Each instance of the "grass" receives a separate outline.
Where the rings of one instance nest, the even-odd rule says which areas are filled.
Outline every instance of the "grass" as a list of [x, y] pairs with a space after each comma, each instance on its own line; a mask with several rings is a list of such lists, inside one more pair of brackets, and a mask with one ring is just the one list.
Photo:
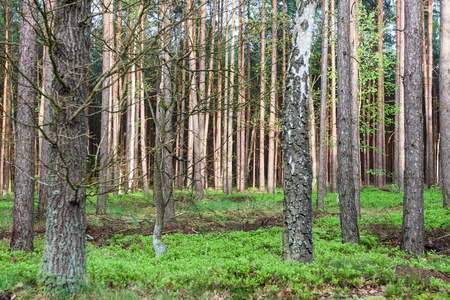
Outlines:
[[[93, 243], [87, 242], [87, 260], [89, 285], [79, 299], [170, 299], [179, 298], [204, 299], [219, 298], [242, 299], [262, 297], [277, 299], [282, 297], [307, 299], [324, 297], [351, 297], [355, 298], [371, 294], [400, 299], [449, 299], [450, 284], [439, 279], [397, 274], [394, 267], [405, 266], [450, 273], [450, 257], [429, 253], [423, 258], [418, 259], [400, 251], [398, 247], [390, 247], [382, 243], [378, 237], [365, 230], [374, 224], [387, 224], [400, 230], [402, 217], [402, 196], [396, 193], [380, 191], [376, 189], [364, 189], [361, 194], [362, 214], [360, 225], [362, 229], [361, 245], [341, 244], [340, 237], [339, 205], [336, 201], [337, 194], [329, 194], [325, 200], [326, 208], [325, 212], [317, 212], [314, 221], [315, 260], [313, 264], [304, 264], [281, 261], [281, 227], [267, 227], [252, 231], [202, 231], [195, 234], [177, 233], [163, 237], [170, 250], [166, 256], [156, 259], [152, 248], [152, 237], [126, 233], [113, 236], [101, 247]], [[210, 190], [203, 201], [194, 202], [188, 193], [176, 192], [176, 209], [180, 219], [209, 218], [223, 224], [231, 220], [250, 222], [260, 216], [269, 217], [281, 214], [283, 197], [281, 190], [273, 195], [253, 193], [227, 195]], [[43, 237], [35, 237], [35, 252], [27, 254], [22, 252], [10, 253], [8, 240], [0, 240], [0, 291], [11, 290], [23, 299], [34, 299], [39, 292], [35, 282], [43, 251]], [[155, 209], [151, 205], [151, 198], [146, 198], [139, 192], [131, 195], [111, 196], [108, 205], [108, 218], [126, 220], [134, 227], [139, 219], [154, 219]], [[442, 193], [437, 190], [425, 191], [425, 223], [427, 229], [444, 228], [450, 224], [450, 211], [442, 209]], [[10, 230], [12, 223], [12, 196], [0, 198], [0, 230]], [[91, 198], [86, 207], [90, 222], [102, 223], [95, 216], [95, 198]]]

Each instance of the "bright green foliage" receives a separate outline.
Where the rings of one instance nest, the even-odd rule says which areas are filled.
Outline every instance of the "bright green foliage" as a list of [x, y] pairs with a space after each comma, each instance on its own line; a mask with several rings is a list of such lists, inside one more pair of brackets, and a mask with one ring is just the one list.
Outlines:
[[[272, 299], [278, 298], [278, 293], [288, 290], [298, 298], [309, 299], [319, 296], [314, 293], [314, 288], [336, 294], [349, 295], [351, 288], [371, 284], [384, 286], [385, 296], [401, 298], [423, 294], [424, 300], [450, 293], [450, 285], [436, 279], [425, 281], [420, 278], [395, 274], [393, 266], [410, 266], [450, 273], [450, 257], [428, 254], [425, 259], [416, 260], [397, 248], [387, 248], [375, 237], [363, 231], [360, 245], [341, 244], [338, 204], [336, 200], [337, 194], [329, 194], [325, 201], [327, 211], [318, 213], [314, 219], [315, 263], [308, 265], [281, 261], [281, 227], [267, 228], [246, 232], [240, 231], [190, 235], [179, 234], [165, 235], [164, 240], [169, 248], [168, 254], [156, 260], [153, 249], [151, 236], [129, 235], [117, 235], [109, 240], [109, 245], [99, 249], [93, 244], [87, 243], [87, 258], [89, 286], [82, 298], [93, 299], [100, 297], [111, 299], [137, 299], [144, 295], [171, 299], [176, 298], [181, 294], [198, 299], [202, 298], [209, 299], [215, 290], [232, 298], [248, 298], [263, 294]], [[240, 212], [279, 215], [281, 211], [282, 192], [274, 195], [258, 194], [236, 194], [226, 196], [218, 192], [208, 194], [209, 199], [192, 204], [188, 202], [177, 202], [177, 209], [192, 217], [200, 213], [211, 217], [216, 214], [225, 217]], [[42, 254], [43, 238], [38, 238], [35, 243], [37, 249], [32, 253], [9, 253], [9, 240], [0, 241], [0, 290], [14, 289], [19, 281], [29, 287], [21, 292], [22, 297], [32, 299], [36, 295], [35, 282]], [[363, 207], [361, 225], [384, 223], [400, 228], [402, 213], [401, 194], [380, 191], [376, 189], [364, 189], [360, 197]], [[450, 223], [450, 212], [440, 208], [442, 196], [440, 191], [430, 190], [425, 193], [425, 220], [427, 228], [442, 228]], [[148, 203], [138, 193], [119, 198], [111, 197], [110, 209], [117, 215], [139, 214], [139, 205]], [[0, 202], [0, 209], [4, 212], [11, 212], [10, 202]], [[5, 214], [1, 214], [1, 221], [5, 220]], [[226, 219], [217, 218], [219, 223]]]

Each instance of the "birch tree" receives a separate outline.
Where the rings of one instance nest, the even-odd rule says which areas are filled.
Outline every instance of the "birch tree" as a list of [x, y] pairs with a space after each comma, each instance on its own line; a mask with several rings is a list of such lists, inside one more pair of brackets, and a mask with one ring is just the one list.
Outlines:
[[284, 149], [283, 153], [285, 162], [284, 199], [282, 239], [283, 243], [282, 259], [290, 261], [313, 262], [312, 207], [311, 199], [312, 189], [312, 175], [308, 133], [308, 104], [310, 59], [314, 20], [317, 2], [313, 0], [297, 0], [295, 22], [293, 33], [293, 48], [289, 61], [286, 96], [283, 112], [282, 127], [282, 140]]

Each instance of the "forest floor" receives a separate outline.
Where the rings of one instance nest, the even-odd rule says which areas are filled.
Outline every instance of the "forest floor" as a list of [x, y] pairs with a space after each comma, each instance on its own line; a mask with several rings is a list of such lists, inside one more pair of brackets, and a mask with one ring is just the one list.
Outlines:
[[[95, 216], [96, 197], [89, 197], [87, 205], [87, 226], [86, 230], [89, 285], [83, 294], [73, 296], [79, 299], [327, 299], [331, 298], [366, 299], [450, 299], [450, 211], [442, 208], [442, 194], [437, 188], [425, 191], [425, 244], [426, 252], [422, 258], [413, 257], [400, 250], [402, 213], [402, 194], [370, 188], [361, 191], [362, 217], [359, 222], [361, 245], [341, 244], [340, 236], [339, 205], [336, 201], [337, 194], [329, 193], [325, 200], [326, 210], [314, 212], [313, 218], [315, 249], [315, 262], [308, 265], [281, 261], [282, 191], [278, 189], [276, 194], [236, 193], [229, 196], [217, 191], [207, 191], [203, 200], [195, 201], [189, 192], [176, 192], [176, 219], [165, 223], [163, 240], [169, 247], [168, 254], [157, 260], [153, 254], [152, 237], [156, 210], [150, 197], [144, 197], [141, 192], [110, 197], [107, 216]], [[13, 195], [0, 198], [0, 299], [46, 299], [39, 292], [36, 279], [43, 250], [45, 227], [43, 222], [35, 224], [35, 252], [29, 253], [9, 253], [9, 241], [11, 236]]]

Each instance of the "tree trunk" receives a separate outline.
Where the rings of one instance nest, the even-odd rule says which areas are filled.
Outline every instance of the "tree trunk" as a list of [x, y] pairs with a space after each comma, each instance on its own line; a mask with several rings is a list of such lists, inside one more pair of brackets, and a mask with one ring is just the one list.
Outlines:
[[418, 129], [423, 129], [422, 89], [423, 85], [422, 58], [422, 54], [419, 47], [422, 37], [422, 33], [421, 4], [420, 0], [414, 0], [410, 1], [405, 1], [405, 11], [408, 13], [405, 19], [405, 75], [404, 79], [405, 89], [405, 184], [403, 212], [402, 237], [401, 249], [405, 250], [420, 257], [424, 250], [424, 211], [423, 207], [424, 203], [423, 193], [424, 181], [424, 160], [423, 162], [424, 148], [423, 131]]
[[397, 48], [396, 79], [396, 86], [395, 103], [398, 108], [398, 112], [396, 116], [395, 128], [394, 173], [394, 181], [400, 191], [404, 189], [404, 172], [405, 164], [404, 157], [405, 153], [404, 144], [404, 89], [403, 85], [404, 57], [404, 35], [403, 31], [404, 27], [404, 0], [397, 0], [397, 17], [396, 24], [397, 28], [396, 35]]
[[[426, 64], [428, 65], [426, 69], [427, 73], [425, 80], [427, 80], [426, 88], [428, 89], [426, 93], [425, 105], [426, 129], [426, 183], [428, 187], [430, 187], [435, 184], [434, 151], [433, 124], [433, 107], [432, 103], [433, 61], [433, 45], [432, 41], [433, 29], [433, 0], [428, 0], [428, 45], [427, 49], [428, 55]], [[425, 27], [424, 30], [425, 33]]]
[[[313, 191], [317, 181], [317, 160], [316, 137], [316, 130], [314, 110], [314, 105], [312, 95], [312, 88], [313, 84], [311, 81], [311, 74], [310, 72], [309, 87], [308, 101], [309, 119], [309, 135], [311, 152], [312, 168], [312, 187]], [[326, 179], [325, 177], [325, 181], [326, 183]]]
[[55, 173], [59, 175], [53, 181], [48, 206], [45, 241], [42, 263], [39, 273], [39, 281], [44, 290], [53, 297], [80, 292], [87, 280], [86, 265], [85, 236], [85, 214], [86, 192], [85, 184], [86, 174], [86, 149], [87, 133], [85, 110], [79, 108], [84, 105], [87, 98], [86, 76], [88, 76], [89, 64], [90, 25], [89, 18], [91, 4], [89, 0], [83, 0], [69, 5], [65, 2], [56, 1], [55, 15], [54, 40], [49, 49], [55, 63], [55, 74], [56, 80], [52, 81], [53, 108], [56, 112], [52, 121], [50, 138], [58, 154], [55, 158]]
[[33, 251], [33, 232], [34, 192], [35, 180], [34, 182], [35, 168], [34, 162], [35, 152], [35, 131], [34, 127], [35, 123], [35, 117], [36, 99], [37, 93], [34, 87], [38, 85], [37, 78], [38, 44], [37, 25], [37, 21], [34, 17], [36, 13], [35, 3], [28, 0], [22, 0], [21, 5], [20, 36], [19, 53], [19, 68], [17, 92], [17, 114], [20, 118], [16, 125], [15, 170], [14, 198], [13, 219], [13, 226], [11, 242], [11, 251], [24, 250], [28, 252]]
[[236, 0], [232, 0], [232, 7], [231, 28], [230, 32], [231, 36], [231, 41], [230, 52], [231, 52], [229, 65], [230, 73], [229, 77], [230, 79], [228, 106], [228, 114], [227, 143], [228, 147], [227, 152], [227, 190], [226, 192], [229, 196], [232, 192], [232, 179], [233, 175], [232, 170], [233, 146], [233, 120], [234, 86], [235, 74], [236, 70], [235, 65], [235, 37], [234, 30], [235, 32], [236, 4]]
[[450, 127], [450, 0], [441, 0], [440, 19], [440, 35], [439, 76], [440, 121], [440, 153], [441, 183], [443, 198], [443, 206], [448, 208], [450, 205], [450, 130], [448, 130]]
[[288, 261], [313, 262], [312, 208], [311, 198], [312, 190], [312, 178], [311, 162], [308, 135], [308, 120], [309, 63], [311, 55], [311, 50], [315, 13], [317, 1], [303, 1], [297, 0], [297, 8], [293, 36], [293, 50], [289, 61], [286, 97], [284, 105], [282, 125], [283, 152], [285, 165], [283, 224], [283, 244], [282, 259]]
[[111, 56], [112, 54], [111, 50], [113, 46], [113, 30], [112, 26], [113, 18], [113, 0], [103, 0], [103, 38], [104, 42], [103, 49], [103, 66], [102, 68], [103, 76], [107, 76], [104, 81], [102, 87], [102, 100], [101, 123], [101, 133], [99, 147], [99, 180], [97, 200], [97, 206], [96, 215], [106, 215], [106, 209], [108, 197], [109, 166], [109, 131], [111, 126], [110, 119], [110, 110], [111, 84]]
[[332, 72], [331, 81], [331, 104], [330, 113], [331, 117], [330, 124], [331, 129], [330, 140], [329, 144], [331, 149], [330, 170], [331, 192], [336, 193], [338, 188], [337, 184], [338, 172], [338, 160], [337, 137], [336, 107], [336, 80], [337, 76], [336, 67], [335, 30], [336, 26], [335, 7], [335, 1], [331, 0], [331, 34], [330, 38], [331, 42], [331, 74]]
[[351, 58], [350, 23], [350, 0], [342, 0], [339, 2], [338, 21], [338, 84], [338, 99], [339, 103], [337, 111], [338, 121], [338, 138], [337, 142], [338, 152], [338, 184], [340, 204], [340, 219], [343, 242], [349, 242], [359, 244], [359, 232], [357, 220], [358, 218], [355, 203], [355, 189], [353, 171], [352, 140], [352, 128], [351, 103], [352, 99], [351, 78]]
[[377, 118], [376, 141], [375, 164], [374, 168], [376, 172], [375, 179], [375, 185], [381, 190], [385, 184], [385, 176], [386, 170], [383, 169], [385, 158], [385, 149], [383, 146], [383, 142], [385, 138], [384, 127], [384, 80], [383, 45], [383, 0], [378, 0], [378, 75], [377, 98]]
[[351, 104], [352, 132], [352, 148], [353, 170], [355, 193], [355, 205], [358, 217], [359, 218], [361, 217], [360, 204], [360, 188], [361, 184], [360, 157], [360, 147], [359, 124], [359, 114], [358, 91], [358, 59], [357, 55], [358, 39], [358, 24], [357, 17], [358, 19], [359, 2], [356, 0], [350, 0], [350, 6], [351, 13], [350, 20], [350, 37], [352, 58], [351, 59], [351, 72], [350, 70], [352, 95]]
[[277, 89], [277, 2], [276, 0], [272, 0], [272, 41], [271, 74], [271, 89], [270, 94], [269, 117], [269, 136], [268, 159], [267, 175], [268, 185], [268, 193], [274, 193], [276, 185], [274, 176], [275, 170], [275, 121]]
[[[149, 193], [148, 171], [147, 146], [147, 119], [145, 111], [145, 105], [146, 101], [145, 96], [145, 78], [143, 70], [144, 66], [141, 61], [141, 70], [139, 71], [140, 77], [140, 138], [141, 160], [141, 165], [143, 185], [143, 189], [144, 197], [147, 197]], [[145, 27], [145, 18], [142, 17], [140, 20], [140, 31], [141, 53], [144, 53]], [[143, 11], [144, 7], [144, 1], [141, 1], [140, 10]]]
[[5, 186], [5, 180], [7, 177], [6, 173], [8, 168], [9, 167], [5, 166], [6, 154], [8, 150], [8, 146], [7, 141], [9, 139], [10, 115], [11, 100], [10, 97], [11, 92], [10, 81], [10, 62], [8, 58], [11, 55], [9, 47], [9, 26], [9, 0], [6, 0], [5, 5], [5, 41], [4, 50], [6, 58], [4, 68], [5, 68], [3, 90], [2, 119], [1, 143], [0, 144], [0, 191], [2, 195], [6, 195]]
[[321, 65], [321, 91], [320, 114], [320, 132], [319, 155], [319, 167], [317, 195], [317, 209], [324, 209], [324, 199], [327, 194], [327, 159], [326, 146], [327, 142], [326, 125], [327, 107], [328, 85], [328, 26], [328, 17], [329, 5], [328, 0], [324, 0], [323, 3], [322, 44]]
[[[199, 150], [198, 157], [198, 161], [195, 162], [198, 167], [199, 180], [201, 181], [202, 189], [198, 197], [203, 198], [204, 190], [207, 186], [206, 181], [206, 140], [207, 129], [204, 122], [207, 120], [206, 111], [208, 99], [206, 97], [206, 25], [206, 0], [200, 0], [199, 39], [199, 64], [199, 88], [198, 92], [200, 101], [197, 105], [196, 111], [198, 111], [198, 147], [194, 146], [194, 151], [198, 148]], [[199, 193], [197, 191], [200, 187], [196, 188], [196, 193]]]
[[158, 149], [155, 156], [155, 169], [154, 202], [157, 207], [157, 215], [154, 232], [153, 243], [155, 253], [157, 257], [166, 253], [168, 248], [162, 243], [162, 233], [163, 221], [175, 218], [173, 194], [173, 160], [172, 156], [173, 130], [172, 118], [173, 112], [172, 89], [172, 84], [169, 73], [171, 69], [171, 61], [169, 49], [170, 45], [169, 26], [169, 18], [171, 11], [169, 4], [164, 1], [161, 5], [162, 22], [161, 27], [163, 31], [161, 35], [162, 54], [161, 57], [161, 75], [160, 90], [156, 105], [156, 145]]
[[261, 72], [260, 95], [260, 122], [259, 145], [259, 192], [265, 192], [265, 129], [265, 104], [266, 82], [266, 60], [265, 56], [266, 48], [266, 36], [265, 5], [265, 1], [262, 1], [261, 12]]

